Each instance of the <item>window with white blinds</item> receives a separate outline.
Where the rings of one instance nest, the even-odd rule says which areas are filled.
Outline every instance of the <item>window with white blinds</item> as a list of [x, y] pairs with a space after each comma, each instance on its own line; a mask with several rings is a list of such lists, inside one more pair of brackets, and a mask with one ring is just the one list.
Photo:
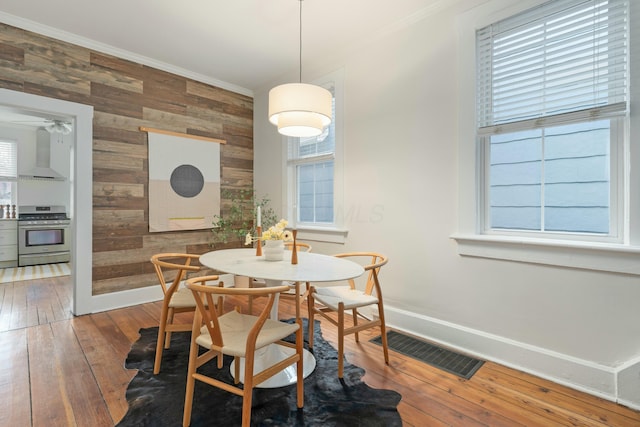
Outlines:
[[538, 127], [571, 119], [577, 116], [591, 117], [613, 113], [622, 113], [626, 110], [627, 92], [627, 0], [555, 0], [481, 29], [477, 32], [477, 121], [482, 133], [493, 133], [498, 126], [501, 130], [528, 126], [518, 122], [535, 121]]
[[15, 181], [17, 178], [17, 146], [16, 141], [0, 139], [0, 181]]
[[336, 143], [335, 120], [335, 91], [332, 85], [326, 88], [334, 94], [332, 111], [333, 119], [331, 124], [318, 137], [298, 138], [289, 138], [287, 163], [292, 177], [290, 181], [290, 190], [293, 194], [293, 220], [296, 226], [303, 225], [319, 226], [328, 225], [333, 225], [335, 221], [334, 214], [335, 210], [334, 195], [334, 172]]
[[17, 170], [17, 145], [16, 141], [4, 139], [0, 138], [0, 205], [16, 204]]
[[480, 200], [483, 231], [492, 234], [535, 233], [540, 237], [621, 241], [624, 210], [623, 181], [625, 128], [624, 123], [628, 108], [628, 0], [554, 0], [480, 29], [476, 33], [476, 65], [477, 135], [482, 155]]

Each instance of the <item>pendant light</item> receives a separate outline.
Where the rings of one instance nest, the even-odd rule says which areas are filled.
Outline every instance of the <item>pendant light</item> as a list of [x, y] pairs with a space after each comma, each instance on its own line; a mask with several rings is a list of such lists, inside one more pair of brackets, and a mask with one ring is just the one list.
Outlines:
[[299, 69], [299, 83], [282, 84], [271, 89], [269, 93], [269, 121], [278, 127], [278, 132], [286, 136], [299, 137], [311, 137], [320, 135], [325, 127], [331, 123], [332, 111], [332, 94], [327, 89], [314, 85], [302, 83], [302, 0], [300, 1]]

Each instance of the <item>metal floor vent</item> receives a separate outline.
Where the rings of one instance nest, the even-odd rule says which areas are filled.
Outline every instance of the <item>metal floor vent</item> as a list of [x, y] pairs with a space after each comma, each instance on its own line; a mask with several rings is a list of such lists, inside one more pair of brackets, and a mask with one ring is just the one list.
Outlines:
[[[389, 348], [417, 360], [422, 361], [445, 371], [465, 379], [470, 379], [473, 375], [482, 365], [484, 361], [472, 358], [443, 348], [429, 343], [403, 334], [395, 331], [387, 331], [387, 339]], [[371, 338], [371, 342], [381, 345], [381, 337]]]

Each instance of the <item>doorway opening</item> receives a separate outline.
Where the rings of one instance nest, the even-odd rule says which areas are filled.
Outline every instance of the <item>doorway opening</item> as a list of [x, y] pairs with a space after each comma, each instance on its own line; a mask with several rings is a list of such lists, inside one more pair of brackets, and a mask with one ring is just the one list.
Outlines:
[[61, 120], [72, 123], [72, 137], [70, 142], [69, 201], [68, 213], [71, 220], [70, 256], [71, 276], [73, 296], [72, 311], [74, 315], [88, 314], [92, 312], [92, 189], [93, 182], [92, 171], [93, 106], [3, 89], [0, 89], [0, 111], [54, 120]]

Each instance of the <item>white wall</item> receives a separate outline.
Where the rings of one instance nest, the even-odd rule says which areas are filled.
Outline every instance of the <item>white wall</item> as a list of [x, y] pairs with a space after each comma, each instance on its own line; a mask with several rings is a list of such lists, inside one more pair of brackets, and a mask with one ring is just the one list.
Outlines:
[[[434, 10], [434, 14], [355, 50], [349, 57], [331, 64], [345, 70], [345, 211], [360, 212], [347, 218], [348, 236], [345, 246], [314, 243], [314, 251], [328, 253], [356, 250], [372, 250], [386, 253], [391, 260], [382, 275], [387, 316], [391, 325], [491, 359], [640, 409], [640, 381], [637, 368], [640, 357], [640, 278], [636, 276], [458, 256], [456, 243], [449, 237], [458, 229], [458, 143], [458, 89], [457, 17], [462, 10]], [[259, 194], [269, 194], [275, 207], [282, 205], [282, 169], [273, 167], [282, 162], [284, 143], [266, 117], [268, 87], [256, 92], [254, 103], [255, 188]], [[374, 208], [383, 216], [369, 215]]]

